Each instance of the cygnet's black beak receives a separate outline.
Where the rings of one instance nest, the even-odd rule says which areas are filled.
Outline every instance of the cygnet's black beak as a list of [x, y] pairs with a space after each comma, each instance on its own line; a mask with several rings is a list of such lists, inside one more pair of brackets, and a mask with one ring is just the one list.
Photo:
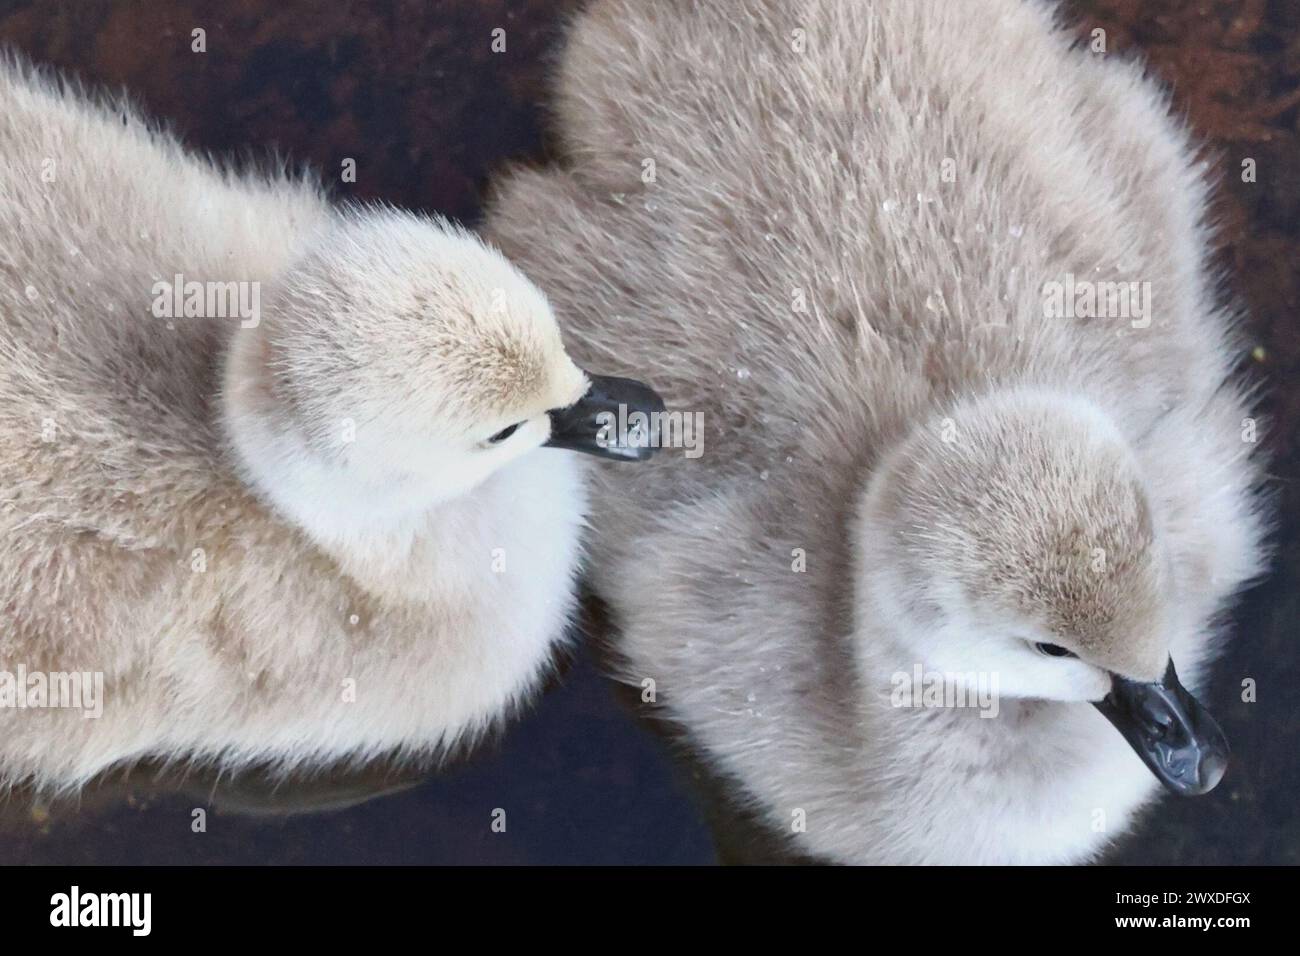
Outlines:
[[665, 407], [662, 397], [646, 384], [630, 379], [587, 374], [591, 384], [587, 393], [571, 406], [550, 412], [552, 434], [546, 446], [584, 452], [615, 460], [640, 461], [650, 458], [659, 444], [658, 433]]
[[1159, 681], [1144, 683], [1113, 675], [1112, 691], [1095, 705], [1120, 732], [1159, 780], [1172, 792], [1186, 797], [1210, 792], [1220, 782], [1226, 770], [1229, 750], [1225, 736], [1212, 715], [1179, 683], [1172, 659], [1163, 677]]

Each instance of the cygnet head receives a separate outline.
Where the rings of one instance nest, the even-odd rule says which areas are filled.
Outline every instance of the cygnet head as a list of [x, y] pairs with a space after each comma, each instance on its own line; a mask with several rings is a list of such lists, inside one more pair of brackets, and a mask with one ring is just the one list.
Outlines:
[[568, 358], [547, 300], [519, 271], [472, 235], [438, 220], [387, 209], [343, 212], [311, 242], [298, 263], [266, 288], [261, 324], [235, 330], [225, 369], [224, 400], [228, 432], [255, 487], [309, 531], [329, 534], [329, 523], [344, 511], [364, 527], [407, 519], [411, 512], [464, 494], [510, 461], [548, 444], [619, 458], [646, 458], [649, 450], [612, 447], [596, 440], [595, 413], [621, 402], [650, 412], [658, 396], [640, 383], [587, 375]]
[[914, 663], [959, 683], [981, 675], [996, 675], [998, 692], [1004, 697], [1097, 703], [1166, 785], [1182, 793], [1205, 792], [1219, 782], [1226, 764], [1226, 744], [1215, 722], [1177, 682], [1170, 657], [1172, 615], [1164, 559], [1140, 473], [1130, 449], [1112, 422], [1087, 400], [1031, 389], [1008, 389], [960, 403], [910, 435], [875, 471], [862, 503], [858, 581], [863, 629], [883, 629], [909, 668]]

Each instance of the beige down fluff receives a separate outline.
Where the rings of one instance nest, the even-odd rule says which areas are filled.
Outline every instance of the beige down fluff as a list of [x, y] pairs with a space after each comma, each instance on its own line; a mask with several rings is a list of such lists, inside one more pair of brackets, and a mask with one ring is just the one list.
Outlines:
[[[571, 404], [588, 383], [565, 355], [547, 302], [498, 254], [447, 224], [388, 209], [332, 210], [313, 184], [280, 173], [236, 174], [195, 156], [121, 104], [100, 100], [8, 60], [0, 68], [0, 672], [101, 672], [102, 716], [87, 719], [80, 709], [0, 707], [0, 782], [71, 789], [107, 766], [137, 757], [290, 766], [392, 753], [427, 754], [474, 737], [535, 687], [571, 615], [585, 501], [584, 475], [570, 453], [535, 449], [550, 436], [546, 410]], [[259, 283], [261, 315], [245, 318], [158, 316], [155, 282]], [[484, 439], [518, 422], [510, 440], [490, 445]]]

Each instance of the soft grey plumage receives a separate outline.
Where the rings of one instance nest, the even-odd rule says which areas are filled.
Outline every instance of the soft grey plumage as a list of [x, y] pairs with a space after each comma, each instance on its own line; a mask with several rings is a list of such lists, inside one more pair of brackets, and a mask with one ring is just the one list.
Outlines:
[[[773, 827], [806, 853], [853, 862], [1067, 862], [1095, 856], [1155, 794], [1155, 779], [1092, 706], [1113, 673], [1150, 681], [1170, 654], [1192, 687], [1213, 653], [1216, 614], [1261, 564], [1254, 420], [1231, 375], [1235, 347], [1207, 258], [1206, 166], [1139, 66], [1074, 45], [1047, 5], [1019, 0], [698, 3], [685, 0], [602, 0], [576, 20], [557, 80], [563, 168], [516, 171], [500, 184], [487, 232], [551, 297], [579, 361], [646, 373], [674, 407], [705, 414], [704, 456], [664, 455], [647, 469], [603, 473], [595, 522], [594, 585], [615, 611], [624, 680], [654, 680], [658, 701]], [[983, 720], [974, 709], [897, 707], [895, 675], [954, 663], [1003, 676], [1000, 716]], [[1148, 312], [1096, 318], [1046, 317], [1048, 282], [1146, 282]], [[1033, 657], [1033, 642], [1050, 639], [1082, 660]]]

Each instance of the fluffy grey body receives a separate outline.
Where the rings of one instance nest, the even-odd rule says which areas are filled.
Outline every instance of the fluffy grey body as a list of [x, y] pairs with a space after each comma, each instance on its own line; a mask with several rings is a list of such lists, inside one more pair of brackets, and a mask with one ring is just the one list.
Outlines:
[[[620, 678], [655, 682], [658, 708], [675, 721], [769, 826], [806, 854], [847, 862], [1073, 862], [1095, 857], [1155, 797], [1156, 781], [1092, 706], [1106, 671], [1149, 678], [1170, 654], [1192, 688], [1214, 656], [1225, 602], [1262, 564], [1251, 411], [1232, 375], [1237, 346], [1208, 261], [1207, 166], [1140, 66], [1076, 46], [1047, 5], [1019, 0], [717, 2], [601, 0], [575, 20], [559, 69], [555, 118], [565, 156], [557, 168], [515, 171], [500, 184], [486, 231], [553, 301], [581, 361], [645, 373], [674, 408], [705, 413], [704, 455], [696, 461], [668, 452], [643, 470], [603, 474], [594, 525], [594, 586], [615, 612]], [[951, 662], [1003, 675], [1004, 694], [996, 720], [970, 709], [893, 706], [893, 675]], [[1150, 316], [1046, 317], [1045, 284], [1068, 281], [1149, 283]], [[1003, 642], [1012, 629], [1078, 652], [1055, 669]], [[1102, 571], [1080, 562], [1100, 550]]]

